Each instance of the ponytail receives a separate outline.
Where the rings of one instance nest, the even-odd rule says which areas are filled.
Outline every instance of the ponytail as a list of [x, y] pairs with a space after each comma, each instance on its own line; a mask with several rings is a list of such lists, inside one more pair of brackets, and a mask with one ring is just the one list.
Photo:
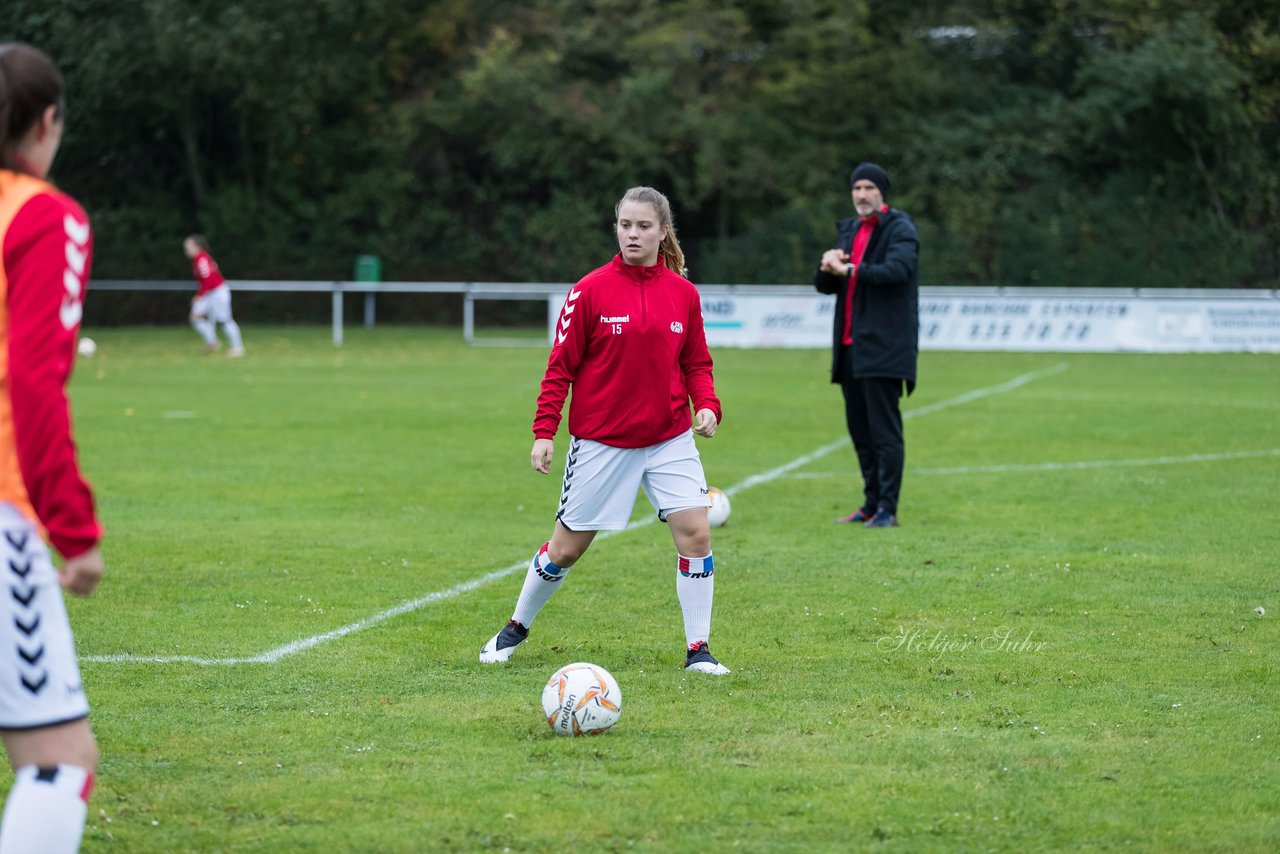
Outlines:
[[64, 111], [65, 88], [62, 76], [51, 59], [39, 49], [20, 42], [0, 42], [0, 168], [16, 168], [12, 151], [32, 127], [36, 124], [49, 106], [55, 106], [59, 115]]
[[659, 246], [659, 251], [667, 268], [677, 273], [683, 277], [688, 277], [688, 270], [685, 264], [685, 257], [676, 235], [674, 225], [668, 227], [668, 233]]
[[659, 245], [659, 254], [667, 268], [686, 278], [688, 273], [685, 263], [685, 257], [677, 237], [670, 204], [665, 195], [653, 188], [640, 186], [629, 189], [615, 207], [615, 220], [623, 204], [631, 201], [650, 205], [658, 215], [659, 224], [667, 229], [667, 233]]

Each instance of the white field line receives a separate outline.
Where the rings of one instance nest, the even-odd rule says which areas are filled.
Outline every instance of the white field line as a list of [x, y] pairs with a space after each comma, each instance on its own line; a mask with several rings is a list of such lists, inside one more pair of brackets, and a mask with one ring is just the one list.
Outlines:
[[[922, 467], [909, 469], [907, 475], [964, 475], [988, 473], [1011, 473], [1084, 470], [1151, 466], [1273, 457], [1280, 457], [1280, 448], [1252, 451], [1207, 453], [1178, 456], [1164, 456], [1149, 458], [1063, 462], [1051, 462], [1032, 464], [1003, 464], [979, 466], [944, 467]], [[824, 479], [843, 475], [837, 472], [825, 471], [792, 474], [792, 479]]]
[[1052, 462], [1036, 464], [1009, 464], [976, 466], [929, 468], [915, 468], [910, 471], [910, 475], [946, 475], [988, 473], [1064, 471], [1134, 467], [1259, 458], [1275, 456], [1280, 458], [1280, 448], [1255, 451], [1207, 453], [1178, 456], [1161, 456], [1152, 458], [1066, 462]]
[[[925, 415], [994, 395], [1014, 390], [1034, 380], [1058, 374], [1068, 369], [1065, 362], [1051, 367], [1022, 375], [1002, 384], [972, 391], [958, 396], [904, 412], [904, 420]], [[850, 441], [846, 436], [774, 469], [750, 477], [736, 485], [723, 490], [730, 496], [755, 486], [772, 481], [811, 462], [850, 445]]]
[[[443, 590], [434, 592], [398, 605], [336, 629], [282, 645], [254, 656], [220, 658], [182, 655], [170, 656], [145, 656], [129, 654], [89, 655], [79, 656], [83, 663], [132, 663], [155, 664], [186, 663], [211, 666], [222, 666], [248, 664], [272, 664], [284, 658], [363, 630], [434, 603], [454, 598], [526, 568], [527, 562], [522, 561]], [[1001, 384], [971, 391], [953, 398], [904, 412], [903, 418], [917, 417], [1017, 389], [1035, 380], [1064, 372], [1068, 367], [1065, 362], [1052, 367], [1028, 373]], [[748, 478], [724, 490], [729, 495], [775, 480], [793, 470], [849, 445], [849, 439], [843, 438], [776, 468]], [[657, 519], [654, 514], [628, 524], [628, 531], [651, 524]], [[599, 533], [598, 540], [621, 532], [606, 532]]]

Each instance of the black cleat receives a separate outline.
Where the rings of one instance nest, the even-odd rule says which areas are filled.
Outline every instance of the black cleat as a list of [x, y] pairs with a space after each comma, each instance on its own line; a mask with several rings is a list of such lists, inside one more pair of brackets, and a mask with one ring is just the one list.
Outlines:
[[483, 663], [500, 663], [508, 661], [516, 649], [528, 636], [528, 629], [513, 619], [482, 648], [479, 659]]
[[698, 672], [716, 675], [725, 675], [732, 672], [716, 660], [710, 652], [708, 643], [704, 641], [698, 641], [688, 647], [686, 654], [685, 669]]

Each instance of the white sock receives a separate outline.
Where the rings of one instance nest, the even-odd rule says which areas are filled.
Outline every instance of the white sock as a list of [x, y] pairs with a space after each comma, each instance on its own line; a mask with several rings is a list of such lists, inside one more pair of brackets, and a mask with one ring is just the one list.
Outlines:
[[0, 834], [0, 854], [73, 854], [78, 851], [83, 833], [87, 809], [87, 800], [93, 784], [93, 777], [84, 769], [73, 765], [62, 764], [52, 767], [25, 766], [17, 770], [14, 784], [7, 799]]
[[227, 336], [231, 349], [238, 350], [243, 348], [240, 328], [234, 320], [229, 320], [222, 324], [223, 330]]
[[195, 330], [199, 333], [207, 345], [213, 346], [218, 343], [214, 324], [206, 318], [198, 318], [191, 320], [191, 324]]
[[551, 561], [547, 554], [548, 543], [544, 543], [531, 561], [512, 619], [520, 623], [527, 629], [543, 606], [560, 586], [560, 582], [568, 572], [568, 567], [559, 567]]
[[712, 554], [701, 558], [689, 558], [679, 554], [676, 581], [677, 595], [682, 610], [687, 644], [709, 640], [714, 583]]

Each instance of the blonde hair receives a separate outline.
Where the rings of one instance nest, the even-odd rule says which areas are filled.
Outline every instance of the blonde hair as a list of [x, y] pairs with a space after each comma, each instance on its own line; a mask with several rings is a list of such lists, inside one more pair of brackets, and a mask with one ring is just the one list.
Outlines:
[[670, 203], [662, 193], [650, 187], [640, 186], [629, 189], [615, 207], [615, 222], [623, 204], [630, 202], [647, 204], [653, 207], [658, 216], [659, 224], [667, 229], [667, 233], [659, 245], [659, 253], [666, 267], [682, 276], [687, 276], [688, 272], [685, 266], [685, 258], [677, 238]]

